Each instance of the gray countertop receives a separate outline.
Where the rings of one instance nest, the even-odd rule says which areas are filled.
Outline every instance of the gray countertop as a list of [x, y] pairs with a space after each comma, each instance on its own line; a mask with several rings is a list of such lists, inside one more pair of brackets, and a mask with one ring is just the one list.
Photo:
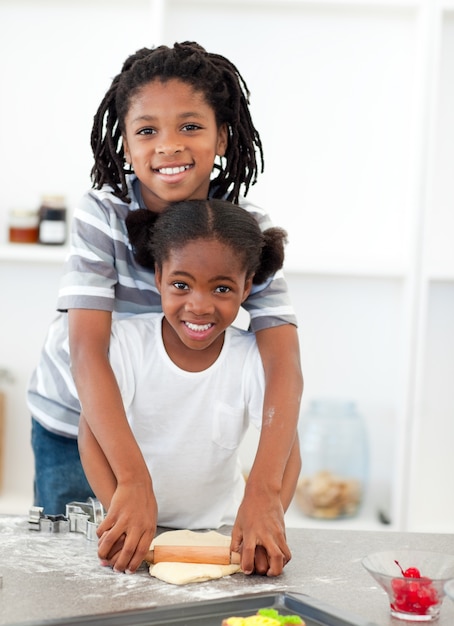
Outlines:
[[[89, 542], [84, 535], [76, 533], [50, 534], [28, 530], [28, 519], [20, 517], [0, 516], [0, 574], [2, 581], [0, 592], [0, 625], [9, 625], [90, 615], [111, 613], [260, 593], [303, 593], [339, 609], [363, 618], [380, 626], [395, 626], [402, 622], [391, 618], [388, 612], [387, 595], [361, 566], [361, 559], [369, 553], [385, 549], [410, 548], [432, 550], [454, 554], [454, 535], [436, 534], [397, 533], [390, 531], [358, 531], [314, 529], [288, 529], [287, 534], [293, 557], [281, 577], [271, 578], [238, 574], [220, 580], [181, 586], [170, 585], [150, 577], [145, 567], [133, 575], [118, 574], [99, 565], [96, 553], [96, 542]], [[437, 626], [454, 626], [454, 602], [445, 597]]]

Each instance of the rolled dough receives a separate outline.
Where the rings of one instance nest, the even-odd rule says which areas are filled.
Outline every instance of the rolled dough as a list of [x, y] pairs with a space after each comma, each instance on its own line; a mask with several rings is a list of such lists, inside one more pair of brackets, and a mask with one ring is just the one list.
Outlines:
[[[226, 565], [161, 562], [159, 563], [150, 565], [149, 571], [150, 575], [170, 584], [181, 585], [196, 582], [200, 582], [216, 579], [233, 574], [240, 571], [240, 565], [236, 564]], [[177, 530], [164, 532], [154, 539], [151, 545], [151, 550], [156, 545], [219, 546], [229, 546], [231, 540], [230, 536], [223, 535], [215, 531], [201, 532], [196, 532], [188, 530]]]

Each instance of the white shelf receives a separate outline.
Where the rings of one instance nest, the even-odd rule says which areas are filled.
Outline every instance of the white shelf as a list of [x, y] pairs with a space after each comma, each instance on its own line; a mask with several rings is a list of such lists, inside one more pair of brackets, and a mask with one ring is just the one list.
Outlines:
[[69, 250], [68, 246], [50, 246], [37, 244], [7, 243], [5, 244], [0, 244], [0, 261], [6, 261], [42, 263], [64, 263]]
[[[291, 6], [313, 8], [311, 7], [322, 8], [344, 7], [349, 9], [354, 8], [382, 8], [380, 7], [396, 10], [408, 8], [420, 8], [421, 0], [279, 0], [279, 7]], [[268, 5], [275, 6], [276, 0], [246, 0], [218, 0], [218, 5], [239, 5], [243, 6], [246, 4], [260, 7]], [[188, 2], [186, 0], [159, 0], [166, 3], [170, 6]], [[203, 4], [212, 5], [213, 0], [198, 0], [197, 4]]]
[[395, 530], [394, 524], [385, 524], [380, 521], [378, 508], [371, 502], [369, 497], [364, 503], [356, 516], [343, 519], [324, 520], [320, 519], [310, 518], [303, 514], [295, 502], [291, 504], [285, 515], [286, 525], [289, 528], [313, 528], [317, 529], [356, 530]]
[[408, 276], [408, 271], [402, 266], [371, 264], [337, 263], [334, 258], [331, 262], [319, 263], [302, 263], [297, 265], [291, 262], [285, 263], [283, 272], [287, 275], [302, 275], [320, 277], [362, 278], [380, 279], [403, 280]]
[[425, 280], [428, 282], [454, 282], [454, 270], [450, 271], [451, 270], [444, 270], [440, 269], [440, 270], [436, 272], [432, 272], [428, 274], [425, 274]]
[[[303, 263], [299, 265], [290, 262], [285, 265], [285, 273], [291, 275], [338, 277], [379, 278], [401, 280], [407, 276], [407, 269], [402, 266], [365, 263], [361, 264], [349, 263], [337, 263], [334, 258], [330, 262], [308, 263]], [[63, 263], [69, 251], [69, 246], [48, 246], [37, 244], [6, 243], [0, 245], [0, 261], [51, 263]]]

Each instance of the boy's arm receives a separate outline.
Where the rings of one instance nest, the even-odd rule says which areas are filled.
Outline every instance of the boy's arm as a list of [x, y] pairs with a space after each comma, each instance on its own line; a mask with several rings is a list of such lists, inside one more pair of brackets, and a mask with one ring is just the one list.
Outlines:
[[300, 446], [298, 434], [296, 434], [293, 446], [284, 473], [281, 494], [281, 500], [284, 511], [287, 511], [293, 499], [295, 493], [301, 470], [301, 461]]
[[138, 445], [127, 421], [119, 388], [108, 358], [111, 329], [111, 313], [106, 311], [78, 309], [72, 309], [68, 312], [69, 320], [69, 331], [72, 371], [86, 422], [107, 460], [116, 481], [116, 490], [108, 506], [108, 512], [98, 531], [101, 540], [98, 549], [98, 555], [103, 560], [110, 561], [115, 557], [115, 569], [122, 571], [135, 571], [145, 556], [156, 530], [157, 508], [149, 472]]
[[[292, 474], [298, 466], [294, 445], [297, 440], [297, 427], [303, 386], [296, 326], [288, 324], [258, 331], [256, 337], [265, 372], [265, 392], [261, 434], [255, 459], [247, 481], [244, 498], [237, 515], [232, 533], [232, 550], [237, 551], [241, 548], [242, 556], [241, 567], [246, 574], [255, 571], [273, 576], [279, 575], [291, 556], [286, 540], [285, 532], [284, 511], [291, 501], [297, 478]], [[267, 565], [263, 566], [263, 559], [255, 559], [257, 546], [265, 550], [267, 557]]]

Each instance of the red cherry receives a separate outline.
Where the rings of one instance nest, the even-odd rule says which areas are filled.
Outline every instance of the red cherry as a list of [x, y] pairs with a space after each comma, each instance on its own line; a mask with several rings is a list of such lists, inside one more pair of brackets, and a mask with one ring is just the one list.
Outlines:
[[404, 571], [397, 560], [395, 562], [398, 566], [404, 578], [396, 578], [392, 580], [391, 585], [394, 595], [391, 607], [395, 610], [422, 615], [426, 615], [431, 606], [438, 604], [439, 600], [438, 592], [432, 584], [431, 578], [421, 577], [420, 571], [416, 567], [411, 567]]
[[406, 569], [404, 573], [404, 577], [411, 578], [421, 578], [421, 576], [420, 572], [417, 568], [413, 567], [409, 567], [411, 568]]
[[393, 561], [396, 563], [400, 570], [403, 576], [407, 578], [420, 578], [421, 576], [420, 571], [415, 567], [411, 567], [407, 569], [404, 571], [401, 566], [399, 562], [397, 560]]

